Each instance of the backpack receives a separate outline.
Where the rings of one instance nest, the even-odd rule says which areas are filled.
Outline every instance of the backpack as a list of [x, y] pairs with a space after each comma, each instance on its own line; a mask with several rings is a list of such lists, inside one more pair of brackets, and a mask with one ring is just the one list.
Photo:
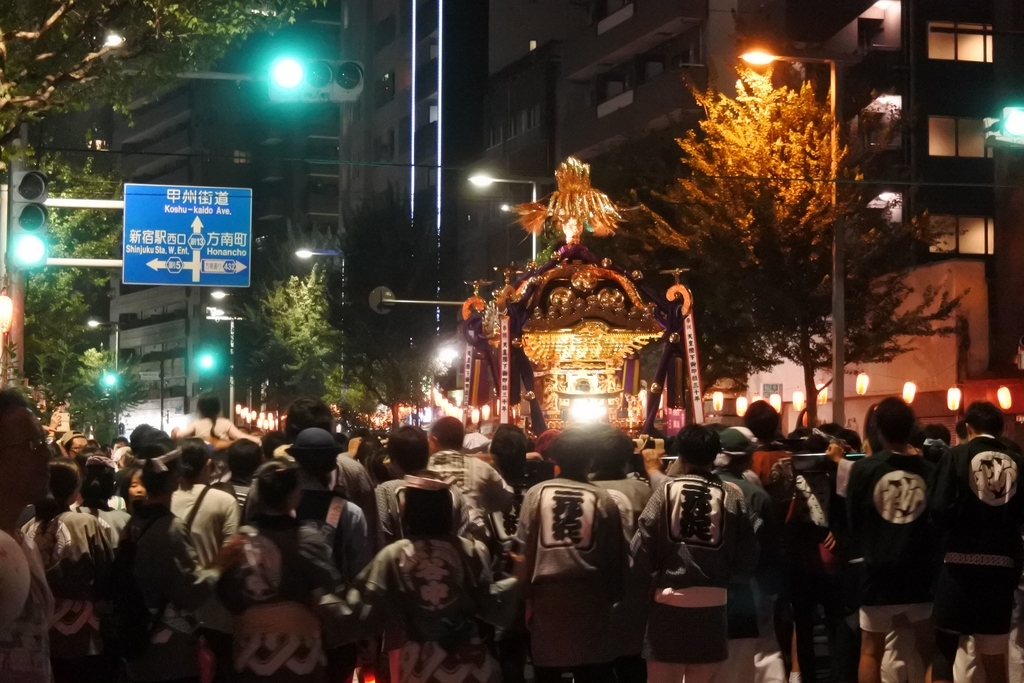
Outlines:
[[[112, 652], [127, 661], [138, 659], [147, 652], [169, 602], [165, 600], [160, 609], [154, 615], [148, 607], [134, 572], [139, 542], [157, 521], [172, 514], [169, 510], [148, 521], [136, 536], [126, 529], [119, 546], [119, 551], [110, 569], [108, 590], [113, 607]], [[197, 513], [210, 487], [208, 485], [199, 495], [186, 521], [186, 527], [189, 533]]]

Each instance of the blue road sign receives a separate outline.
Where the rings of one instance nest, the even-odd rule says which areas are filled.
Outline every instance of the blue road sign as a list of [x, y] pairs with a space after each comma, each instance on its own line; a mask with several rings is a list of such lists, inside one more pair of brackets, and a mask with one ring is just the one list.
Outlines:
[[250, 283], [252, 189], [162, 185], [124, 184], [123, 280], [124, 284], [248, 287]]

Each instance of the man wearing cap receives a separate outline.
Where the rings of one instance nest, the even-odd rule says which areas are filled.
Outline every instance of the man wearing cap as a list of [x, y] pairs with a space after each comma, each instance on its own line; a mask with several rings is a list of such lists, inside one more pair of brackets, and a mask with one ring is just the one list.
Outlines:
[[86, 436], [78, 432], [71, 431], [61, 437], [59, 443], [63, 451], [69, 458], [74, 459], [88, 444], [88, 440]]
[[[299, 481], [303, 494], [296, 511], [296, 519], [315, 524], [332, 550], [332, 558], [345, 583], [351, 582], [373, 558], [369, 544], [366, 518], [361, 509], [334, 491], [334, 476], [337, 466], [336, 459], [344, 450], [328, 431], [315, 427], [301, 431], [286, 452], [299, 464]], [[323, 641], [328, 662], [328, 681], [344, 681], [351, 675], [356, 663], [356, 645], [332, 642], [331, 633], [326, 633]]]
[[[22, 534], [17, 522], [28, 505], [48, 495], [48, 463], [50, 456], [43, 428], [29, 410], [27, 402], [15, 390], [0, 391], [0, 533], [0, 546], [4, 555], [0, 563], [0, 627], [0, 679], [6, 683], [51, 683], [51, 673], [48, 628], [54, 604], [36, 544]], [[13, 542], [2, 536], [9, 535]]]
[[753, 483], [746, 475], [750, 470], [752, 443], [745, 428], [729, 428], [720, 433], [721, 451], [714, 463], [713, 473], [724, 482], [735, 485], [743, 493], [760, 550], [758, 565], [753, 578], [745, 582], [731, 582], [728, 588], [728, 659], [720, 664], [713, 680], [722, 683], [781, 683], [785, 680], [785, 665], [775, 634], [773, 614], [779, 584], [784, 568], [781, 550], [779, 529], [771, 499], [760, 483]]

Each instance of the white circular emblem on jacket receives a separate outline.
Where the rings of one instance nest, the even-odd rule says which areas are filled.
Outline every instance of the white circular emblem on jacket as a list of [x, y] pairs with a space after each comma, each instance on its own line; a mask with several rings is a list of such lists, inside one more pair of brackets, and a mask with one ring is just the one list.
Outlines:
[[249, 598], [255, 601], [264, 601], [276, 596], [280, 584], [282, 559], [278, 546], [269, 537], [251, 533], [247, 535], [245, 546], [245, 561], [243, 568], [245, 579], [242, 590]]
[[994, 451], [987, 451], [976, 454], [970, 461], [971, 476], [969, 481], [971, 489], [981, 501], [991, 506], [1000, 506], [1009, 502], [1016, 494], [1018, 473], [1016, 462], [1008, 455]]
[[887, 521], [897, 524], [905, 524], [913, 522], [923, 514], [926, 508], [926, 485], [922, 477], [912, 472], [897, 470], [881, 476], [874, 488], [874, 505], [880, 516]]

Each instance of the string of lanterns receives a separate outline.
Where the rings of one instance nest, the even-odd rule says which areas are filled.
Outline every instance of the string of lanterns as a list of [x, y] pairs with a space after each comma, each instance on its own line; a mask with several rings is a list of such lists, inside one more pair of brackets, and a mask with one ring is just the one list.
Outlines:
[[[735, 415], [743, 418], [751, 403], [766, 400], [778, 411], [781, 412], [783, 401], [781, 394], [773, 393], [766, 399], [758, 394], [749, 399], [745, 396], [738, 396], [735, 400]], [[963, 389], [955, 386], [947, 389], [946, 400], [947, 408], [953, 412], [959, 411], [963, 398]], [[996, 393], [997, 403], [1002, 410], [1008, 410], [1013, 406], [1012, 393], [1008, 386], [1000, 386]], [[856, 395], [865, 396], [870, 385], [870, 376], [862, 371], [856, 376], [855, 387]], [[918, 390], [916, 383], [907, 380], [903, 386], [901, 394], [904, 401], [909, 404], [914, 403]], [[807, 403], [806, 397], [802, 391], [793, 391], [791, 402], [794, 410], [798, 412], [803, 411]], [[724, 409], [725, 397], [723, 391], [714, 391], [712, 395], [712, 409], [720, 414]], [[817, 405], [826, 405], [828, 400], [828, 390], [825, 385], [817, 384]]]
[[280, 427], [282, 419], [277, 411], [258, 411], [242, 404], [236, 404], [235, 409], [235, 414], [238, 422], [246, 424], [250, 429], [254, 427], [264, 432], [277, 431]]

